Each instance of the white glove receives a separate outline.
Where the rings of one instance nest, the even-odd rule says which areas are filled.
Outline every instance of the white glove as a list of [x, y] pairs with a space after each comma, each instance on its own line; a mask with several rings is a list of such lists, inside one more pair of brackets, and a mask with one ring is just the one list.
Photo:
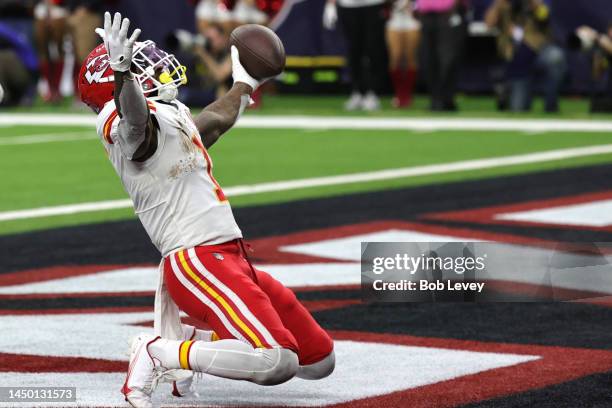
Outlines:
[[105, 12], [104, 17], [104, 29], [96, 28], [95, 32], [103, 38], [110, 60], [110, 66], [113, 71], [124, 72], [129, 71], [132, 60], [132, 54], [133, 46], [141, 31], [140, 29], [135, 29], [129, 39], [127, 37], [128, 29], [131, 21], [127, 18], [121, 19], [121, 14], [117, 12], [111, 22], [111, 16], [109, 12]]
[[335, 2], [327, 1], [324, 9], [323, 18], [323, 26], [325, 29], [332, 30], [335, 28], [338, 19], [337, 10]]
[[238, 49], [232, 45], [231, 48], [232, 72], [234, 83], [239, 82], [245, 83], [251, 87], [254, 92], [257, 89], [261, 82], [250, 75], [242, 65], [240, 62]]

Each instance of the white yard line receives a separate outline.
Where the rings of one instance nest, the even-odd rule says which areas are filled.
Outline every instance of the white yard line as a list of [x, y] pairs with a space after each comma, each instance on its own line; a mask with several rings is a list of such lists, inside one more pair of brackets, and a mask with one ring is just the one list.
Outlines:
[[434, 131], [445, 130], [500, 131], [543, 132], [553, 131], [562, 132], [612, 132], [612, 121], [524, 119], [496, 119], [474, 118], [413, 118], [329, 117], [291, 116], [246, 116], [240, 119], [237, 125], [244, 128], [285, 128], [308, 129], [349, 129]]
[[[306, 188], [395, 179], [462, 171], [483, 169], [567, 159], [586, 156], [612, 153], [612, 144], [553, 150], [526, 154], [470, 160], [439, 164], [391, 169], [342, 175], [283, 181], [229, 187], [223, 189], [226, 194], [233, 197], [237, 196], [268, 192], [276, 192]], [[4, 221], [80, 213], [132, 207], [132, 202], [128, 199], [113, 200], [47, 207], [13, 211], [0, 212], [0, 221]]]
[[20, 136], [16, 136], [0, 137], [0, 146], [15, 145], [25, 145], [43, 143], [73, 141], [97, 139], [95, 132], [79, 131], [77, 132], [55, 133], [36, 134]]
[[[612, 132], [612, 121], [600, 120], [542, 119], [461, 118], [440, 118], [436, 117], [422, 118], [362, 117], [308, 116], [257, 116], [247, 114], [240, 119], [236, 126], [242, 128], [277, 128], [300, 129], [361, 129], [384, 130], [415, 130], [424, 131], [447, 130], [498, 131], [545, 132], [553, 131], [560, 132]], [[0, 116], [0, 126], [28, 125], [79, 126], [95, 126], [95, 116], [91, 114], [54, 114], [4, 113]]]
[[0, 113], [0, 126], [31, 125], [69, 126], [90, 126], [95, 127], [96, 117], [94, 114], [66, 114], [44, 113]]

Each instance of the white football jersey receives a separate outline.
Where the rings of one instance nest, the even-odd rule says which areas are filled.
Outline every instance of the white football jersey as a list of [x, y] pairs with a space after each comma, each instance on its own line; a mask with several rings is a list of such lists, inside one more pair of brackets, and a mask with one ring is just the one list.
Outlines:
[[156, 152], [144, 162], [132, 161], [128, 159], [138, 146], [128, 146], [126, 140], [119, 132], [119, 119], [113, 100], [104, 106], [97, 119], [97, 131], [107, 151], [108, 156], [133, 204], [136, 213], [153, 243], [164, 257], [177, 249], [189, 248], [201, 244], [217, 244], [243, 237], [235, 221], [230, 205], [212, 174], [212, 161], [203, 145], [189, 109], [179, 101], [168, 103], [147, 101], [153, 120], [160, 126], [157, 132], [158, 144]]

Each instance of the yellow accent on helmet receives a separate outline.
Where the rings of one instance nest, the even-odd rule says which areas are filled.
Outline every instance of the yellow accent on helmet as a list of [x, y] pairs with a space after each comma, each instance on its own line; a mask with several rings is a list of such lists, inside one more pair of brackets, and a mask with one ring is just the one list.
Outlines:
[[165, 84], [169, 83], [173, 81], [173, 76], [178, 73], [179, 74], [180, 82], [183, 85], [187, 83], [186, 68], [186, 67], [182, 65], [177, 68], [174, 71], [170, 72], [165, 71], [161, 73], [159, 77], [159, 81], [163, 84]]
[[172, 78], [170, 74], [167, 72], [165, 71], [161, 73], [159, 77], [159, 81], [163, 84], [168, 84], [166, 83], [172, 82]]

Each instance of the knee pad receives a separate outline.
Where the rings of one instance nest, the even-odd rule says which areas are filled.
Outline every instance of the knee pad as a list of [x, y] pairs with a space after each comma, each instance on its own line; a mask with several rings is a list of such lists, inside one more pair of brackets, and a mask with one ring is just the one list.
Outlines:
[[291, 350], [282, 348], [274, 348], [272, 349], [263, 349], [262, 352], [266, 367], [265, 369], [256, 373], [253, 382], [254, 382], [260, 385], [275, 385], [283, 383], [294, 377], [299, 369], [298, 355]]
[[333, 349], [331, 353], [321, 360], [315, 363], [308, 365], [304, 366], [300, 366], [296, 375], [299, 378], [310, 380], [315, 380], [324, 378], [330, 375], [334, 371], [335, 365], [335, 354]]

